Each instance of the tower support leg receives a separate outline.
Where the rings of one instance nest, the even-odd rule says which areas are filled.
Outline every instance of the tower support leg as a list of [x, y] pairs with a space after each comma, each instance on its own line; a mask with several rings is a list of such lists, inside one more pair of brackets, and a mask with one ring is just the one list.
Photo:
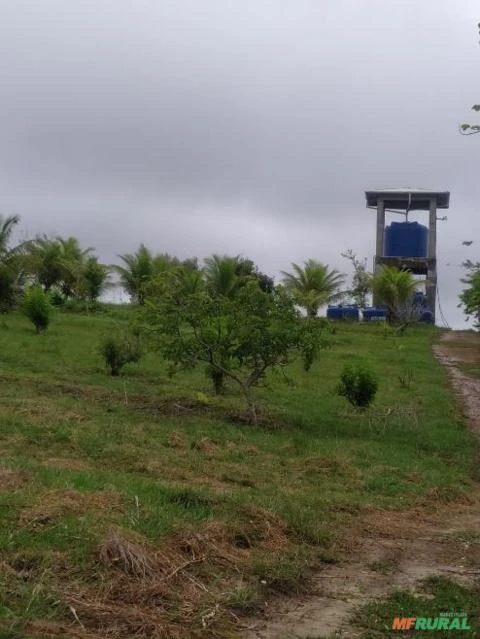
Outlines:
[[[378, 197], [377, 204], [377, 217], [376, 240], [376, 252], [374, 268], [374, 274], [377, 275], [381, 270], [381, 264], [379, 263], [379, 259], [384, 256], [385, 228], [385, 213], [384, 200]], [[377, 296], [373, 295], [373, 304], [375, 307], [378, 303]]]
[[435, 323], [436, 315], [436, 304], [437, 282], [437, 275], [436, 268], [428, 269], [428, 273], [426, 283], [426, 293], [428, 310], [432, 311], [433, 319], [433, 323]]
[[433, 320], [435, 324], [436, 306], [437, 278], [436, 257], [436, 232], [437, 210], [437, 203], [435, 198], [431, 198], [429, 206], [429, 224], [428, 247], [428, 254], [427, 256], [429, 261], [426, 286], [427, 303], [429, 309], [433, 315]]

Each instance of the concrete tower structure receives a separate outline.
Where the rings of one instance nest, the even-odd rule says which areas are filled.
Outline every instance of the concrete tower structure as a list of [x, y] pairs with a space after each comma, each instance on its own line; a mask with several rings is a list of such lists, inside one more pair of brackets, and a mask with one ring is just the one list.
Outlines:
[[[416, 275], [425, 275], [425, 284], [428, 309], [432, 312], [434, 322], [435, 320], [437, 281], [436, 236], [437, 209], [445, 209], [449, 208], [450, 193], [446, 191], [437, 191], [426, 189], [398, 188], [373, 190], [365, 192], [367, 208], [377, 209], [376, 238], [376, 249], [374, 261], [374, 272], [378, 273], [384, 265], [393, 266], [405, 270], [409, 270]], [[385, 248], [385, 212], [402, 213], [407, 217], [409, 211], [423, 211], [428, 212], [428, 242], [426, 255], [387, 255]]]

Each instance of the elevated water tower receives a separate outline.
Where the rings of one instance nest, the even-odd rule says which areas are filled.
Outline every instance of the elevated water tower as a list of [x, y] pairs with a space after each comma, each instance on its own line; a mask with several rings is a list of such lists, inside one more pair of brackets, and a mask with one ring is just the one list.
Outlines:
[[[432, 312], [434, 322], [435, 316], [437, 282], [436, 235], [437, 209], [449, 209], [450, 192], [444, 191], [437, 191], [426, 189], [398, 188], [373, 190], [365, 192], [367, 208], [377, 209], [376, 249], [374, 261], [374, 270], [376, 274], [383, 265], [394, 266], [404, 270], [408, 270], [417, 275], [425, 275], [425, 285], [428, 309]], [[416, 222], [408, 222], [409, 211], [424, 211], [429, 213], [428, 228]], [[386, 229], [385, 224], [385, 212], [399, 213], [405, 215], [405, 222], [392, 222]]]

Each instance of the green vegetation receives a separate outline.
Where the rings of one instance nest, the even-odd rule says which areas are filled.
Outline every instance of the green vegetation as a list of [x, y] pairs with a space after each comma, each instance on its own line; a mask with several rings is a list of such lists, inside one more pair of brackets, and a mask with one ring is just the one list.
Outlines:
[[204, 259], [205, 265], [204, 270], [206, 286], [209, 293], [213, 296], [223, 296], [233, 298], [238, 292], [238, 291], [250, 281], [255, 281], [263, 292], [269, 293], [273, 291], [274, 285], [273, 279], [258, 270], [254, 263], [250, 260], [239, 256], [220, 256], [215, 254]]
[[480, 329], [480, 263], [467, 262], [465, 265], [467, 269], [467, 276], [460, 281], [468, 286], [460, 293], [460, 297], [461, 306], [463, 306], [466, 317], [472, 317], [476, 328]]
[[[433, 577], [424, 581], [421, 595], [415, 595], [408, 591], [397, 591], [386, 599], [369, 603], [360, 609], [352, 618], [352, 622], [357, 627], [365, 631], [360, 635], [362, 639], [370, 639], [376, 637], [390, 638], [399, 636], [399, 630], [392, 630], [392, 622], [395, 617], [433, 618], [441, 616], [444, 612], [462, 614], [467, 617], [470, 630], [463, 630], [458, 634], [468, 639], [477, 638], [480, 630], [478, 607], [478, 601], [480, 594], [480, 584], [470, 587], [464, 587], [453, 581], [443, 577]], [[433, 636], [444, 637], [452, 637], [458, 633], [454, 630], [446, 630], [428, 631], [416, 630], [413, 635], [422, 639], [429, 639]]]
[[372, 284], [373, 292], [379, 303], [386, 305], [387, 309], [387, 320], [390, 324], [398, 322], [408, 322], [417, 320], [416, 309], [412, 305], [412, 300], [417, 284], [410, 271], [404, 271], [393, 267], [383, 266], [380, 272], [373, 277]]
[[70, 237], [66, 239], [60, 237], [50, 238], [46, 236], [40, 236], [25, 244], [20, 263], [28, 277], [35, 283], [43, 287], [46, 292], [55, 292], [65, 300], [73, 299], [95, 302], [103, 291], [108, 285], [109, 268], [99, 263], [98, 258], [92, 255], [93, 248], [82, 249], [76, 237]]
[[321, 263], [313, 259], [309, 259], [304, 262], [303, 268], [295, 263], [292, 264], [292, 273], [282, 271], [285, 286], [292, 296], [296, 304], [305, 309], [308, 317], [316, 317], [320, 308], [330, 302], [340, 298], [344, 294], [340, 293], [340, 288], [344, 282], [344, 276], [334, 269], [330, 270], [328, 266]]
[[113, 269], [120, 277], [120, 283], [125, 290], [130, 296], [132, 303], [144, 306], [146, 294], [155, 278], [167, 272], [170, 272], [178, 269], [178, 267], [183, 267], [185, 271], [198, 271], [198, 266], [196, 258], [189, 259], [182, 262], [179, 259], [168, 254], [159, 254], [155, 256], [145, 245], [141, 244], [138, 250], [133, 254], [127, 254], [119, 256], [123, 263], [123, 266], [113, 265]]
[[24, 313], [33, 324], [38, 334], [46, 330], [50, 322], [52, 311], [52, 305], [48, 294], [39, 286], [33, 286], [25, 290], [24, 300], [22, 308]]
[[20, 285], [22, 281], [22, 272], [20, 264], [20, 253], [23, 245], [11, 246], [12, 235], [20, 220], [17, 215], [4, 217], [0, 213], [0, 311], [4, 316], [14, 307], [17, 301]]
[[125, 364], [138, 362], [141, 358], [142, 354], [141, 344], [138, 336], [131, 331], [124, 330], [116, 328], [112, 330], [103, 337], [100, 347], [100, 352], [112, 376], [119, 376]]
[[4, 314], [8, 313], [15, 305], [16, 299], [16, 278], [14, 269], [7, 264], [0, 264], [0, 312]]
[[154, 301], [148, 300], [148, 312], [145, 317], [158, 349], [166, 360], [172, 363], [172, 371], [195, 367], [198, 361], [208, 365], [207, 373], [212, 380], [217, 394], [223, 392], [225, 380], [229, 379], [239, 387], [245, 399], [251, 423], [257, 423], [257, 411], [253, 391], [272, 369], [285, 366], [300, 352], [305, 353], [304, 368], [309, 370], [318, 351], [323, 323], [319, 321], [303, 320], [291, 299], [283, 288], [278, 287], [268, 293], [263, 291], [256, 280], [245, 281], [236, 291], [230, 287], [220, 293], [208, 286], [202, 292], [186, 295], [174, 272], [157, 282], [158, 294]]
[[352, 300], [356, 304], [361, 308], [365, 308], [367, 305], [368, 297], [372, 290], [372, 277], [367, 268], [367, 258], [359, 259], [356, 254], [352, 249], [350, 249], [340, 255], [351, 262], [354, 272], [352, 278], [351, 287], [347, 294]]
[[[336, 561], [339, 543], [357, 516], [372, 507], [396, 509], [454, 499], [473, 488], [475, 449], [448, 391], [444, 372], [431, 355], [434, 328], [413, 326], [407, 335], [389, 326], [333, 324], [316, 316], [321, 306], [348, 293], [365, 300], [369, 284], [364, 266], [351, 251], [346, 255], [359, 273], [351, 292], [342, 292], [343, 276], [312, 258], [285, 275], [285, 285], [277, 285], [247, 257], [212, 255], [200, 267], [196, 258], [181, 260], [167, 254], [154, 254], [142, 244], [136, 253], [121, 256], [122, 266], [101, 264], [91, 248], [82, 248], [76, 238], [39, 236], [13, 247], [10, 240], [19, 218], [0, 218], [0, 311], [9, 315], [0, 328], [2, 407], [0, 414], [0, 637], [140, 637], [230, 636], [240, 615], [258, 612], [270, 595], [308, 592], [310, 572], [323, 561]], [[97, 301], [114, 270], [135, 304], [117, 307]], [[409, 274], [396, 274], [391, 317], [399, 320], [410, 295]], [[36, 338], [28, 320], [44, 335]]]
[[338, 394], [344, 397], [354, 406], [358, 408], [367, 408], [373, 401], [378, 388], [378, 382], [374, 374], [360, 363], [356, 365], [346, 365], [343, 370], [340, 376], [340, 381], [337, 390]]
[[[257, 426], [240, 421], [244, 399], [240, 387], [227, 378], [223, 395], [213, 395], [203, 369], [186, 369], [172, 379], [167, 363], [150, 347], [137, 365], [125, 364], [122, 376], [109, 376], [97, 347], [105, 333], [129, 328], [137, 313], [135, 307], [104, 306], [94, 316], [59, 312], [43, 337], [38, 340], [24, 315], [13, 312], [0, 332], [0, 378], [2, 382], [0, 494], [0, 637], [71, 636], [153, 637], [161, 631], [179, 637], [227, 635], [236, 623], [234, 615], [255, 610], [273, 592], [299, 592], [308, 587], [308, 573], [319, 562], [335, 559], [338, 539], [348, 532], [352, 519], [372, 506], [395, 510], [440, 499], [451, 500], [472, 489], [475, 449], [447, 388], [445, 372], [431, 356], [432, 327], [412, 327], [409, 333], [383, 340], [377, 325], [339, 325], [328, 350], [323, 349], [306, 374], [301, 359], [268, 373], [256, 391], [259, 405]], [[373, 366], [380, 381], [374, 409], [350, 412], [334, 391], [344, 364], [364, 361]], [[416, 378], [408, 393], [397, 383], [407, 361]]]

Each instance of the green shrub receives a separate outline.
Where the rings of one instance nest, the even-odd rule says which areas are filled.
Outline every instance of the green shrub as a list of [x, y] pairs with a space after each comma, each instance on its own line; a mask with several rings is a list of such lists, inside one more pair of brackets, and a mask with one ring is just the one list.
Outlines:
[[367, 408], [373, 401], [378, 388], [378, 382], [374, 374], [362, 365], [346, 365], [343, 370], [340, 376], [340, 381], [337, 388], [337, 393], [345, 398], [354, 406], [360, 408]]
[[62, 307], [65, 303], [65, 299], [61, 292], [57, 289], [54, 289], [50, 294], [50, 300], [53, 306], [58, 307]]
[[125, 364], [139, 361], [142, 355], [142, 350], [140, 341], [138, 336], [130, 332], [118, 332], [118, 331], [105, 336], [100, 346], [100, 352], [104, 359], [107, 367], [109, 368], [112, 376], [118, 376]]
[[41, 286], [33, 286], [26, 290], [22, 309], [24, 313], [34, 325], [37, 333], [39, 333], [46, 330], [50, 322], [53, 308], [50, 300], [50, 296], [45, 292]]
[[15, 275], [12, 269], [5, 265], [0, 263], [0, 313], [6, 313], [14, 307], [16, 295], [15, 282]]

